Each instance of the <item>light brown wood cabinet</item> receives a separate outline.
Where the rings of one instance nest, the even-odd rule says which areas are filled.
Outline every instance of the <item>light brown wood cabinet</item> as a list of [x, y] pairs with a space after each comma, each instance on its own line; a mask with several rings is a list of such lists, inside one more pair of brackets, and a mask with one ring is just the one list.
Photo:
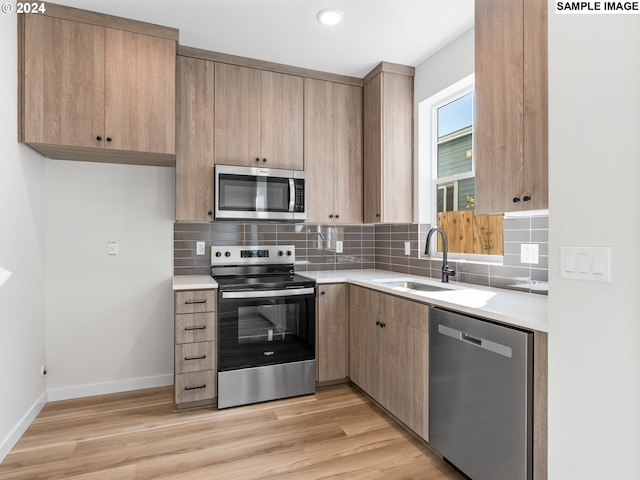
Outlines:
[[351, 380], [402, 422], [423, 438], [428, 440], [428, 381], [429, 313], [427, 305], [357, 286], [350, 286], [349, 342], [350, 374]]
[[409, 223], [413, 221], [413, 82], [414, 68], [383, 62], [364, 78], [364, 223]]
[[176, 126], [177, 130], [176, 159], [176, 221], [213, 221], [214, 203], [214, 62], [185, 56], [177, 56], [177, 85]]
[[347, 360], [347, 320], [347, 286], [343, 284], [323, 284], [317, 286], [317, 343], [316, 347], [317, 369], [317, 382], [333, 382], [344, 380], [348, 377]]
[[217, 290], [194, 290], [190, 291], [175, 291], [174, 296], [174, 404], [176, 409], [180, 409], [213, 404], [215, 402], [217, 373], [216, 368], [216, 296]]
[[476, 213], [495, 213], [548, 208], [548, 89], [547, 66], [547, 2], [543, 0], [516, 0], [507, 2], [499, 0], [476, 0], [475, 15], [475, 84], [476, 106], [475, 116], [476, 172]]
[[27, 144], [50, 158], [174, 166], [175, 162], [175, 61], [178, 30], [56, 5], [47, 3], [47, 14], [19, 15], [19, 141]]
[[304, 170], [303, 143], [303, 78], [296, 76], [241, 66], [222, 63], [215, 63], [215, 164], [255, 166], [300, 170]]
[[328, 81], [306, 78], [304, 82], [304, 165], [306, 173], [307, 215], [307, 222], [312, 223], [347, 224], [363, 223], [362, 132], [362, 88]]

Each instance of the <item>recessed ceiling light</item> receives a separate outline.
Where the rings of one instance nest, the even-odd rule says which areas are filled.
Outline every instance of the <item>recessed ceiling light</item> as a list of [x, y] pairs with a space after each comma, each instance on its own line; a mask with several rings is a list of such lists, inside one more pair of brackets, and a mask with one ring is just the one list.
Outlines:
[[317, 15], [317, 20], [326, 25], [332, 26], [341, 22], [344, 17], [344, 13], [342, 11], [335, 9], [322, 9]]

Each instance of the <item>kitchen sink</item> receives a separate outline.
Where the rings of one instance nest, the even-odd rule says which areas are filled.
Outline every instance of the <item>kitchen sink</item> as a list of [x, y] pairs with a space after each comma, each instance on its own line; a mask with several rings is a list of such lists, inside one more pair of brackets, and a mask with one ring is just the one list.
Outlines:
[[400, 288], [410, 290], [429, 292], [433, 292], [444, 291], [452, 290], [452, 288], [436, 285], [409, 280], [393, 280], [378, 280], [378, 282], [390, 287], [395, 288]]

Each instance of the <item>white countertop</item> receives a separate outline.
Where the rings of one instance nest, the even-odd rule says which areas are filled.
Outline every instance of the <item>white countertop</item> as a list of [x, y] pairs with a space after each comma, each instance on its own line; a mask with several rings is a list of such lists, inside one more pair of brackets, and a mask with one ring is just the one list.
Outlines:
[[173, 291], [186, 290], [211, 289], [218, 289], [218, 284], [211, 276], [205, 275], [178, 275], [173, 277]]
[[[344, 270], [342, 271], [326, 271], [296, 272], [301, 275], [314, 279], [318, 284], [339, 283], [349, 283], [389, 293], [436, 306], [444, 307], [522, 328], [544, 332], [548, 332], [547, 311], [548, 296], [520, 292], [457, 282], [446, 284], [451, 290], [429, 292], [415, 291], [389, 286], [379, 280], [410, 279], [439, 286], [443, 284], [435, 279], [383, 270]], [[173, 290], [215, 289], [219, 286], [212, 277], [204, 275], [183, 275], [173, 277]]]
[[457, 282], [452, 282], [446, 285], [452, 290], [430, 292], [414, 291], [386, 285], [377, 280], [410, 279], [439, 286], [443, 284], [436, 279], [382, 270], [345, 270], [343, 271], [331, 271], [297, 272], [301, 275], [315, 279], [318, 284], [329, 283], [350, 283], [437, 306], [448, 308], [515, 326], [543, 332], [548, 332], [547, 310], [548, 296], [520, 292]]

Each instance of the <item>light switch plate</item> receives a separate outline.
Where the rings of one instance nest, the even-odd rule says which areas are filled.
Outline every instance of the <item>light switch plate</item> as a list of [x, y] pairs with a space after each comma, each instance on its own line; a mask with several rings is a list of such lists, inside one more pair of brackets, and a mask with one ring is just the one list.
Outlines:
[[603, 282], [611, 282], [611, 248], [606, 246], [599, 246], [595, 247], [561, 247], [561, 278], [590, 281]]
[[405, 241], [404, 244], [404, 254], [408, 256], [409, 254], [410, 256], [410, 243], [409, 241]]
[[107, 254], [111, 256], [114, 256], [118, 254], [118, 243], [115, 241], [108, 241], [107, 244]]
[[196, 255], [205, 255], [205, 242], [201, 241], [197, 241], [199, 242], [196, 242]]
[[336, 253], [343, 253], [343, 241], [338, 241], [340, 240], [336, 241]]

